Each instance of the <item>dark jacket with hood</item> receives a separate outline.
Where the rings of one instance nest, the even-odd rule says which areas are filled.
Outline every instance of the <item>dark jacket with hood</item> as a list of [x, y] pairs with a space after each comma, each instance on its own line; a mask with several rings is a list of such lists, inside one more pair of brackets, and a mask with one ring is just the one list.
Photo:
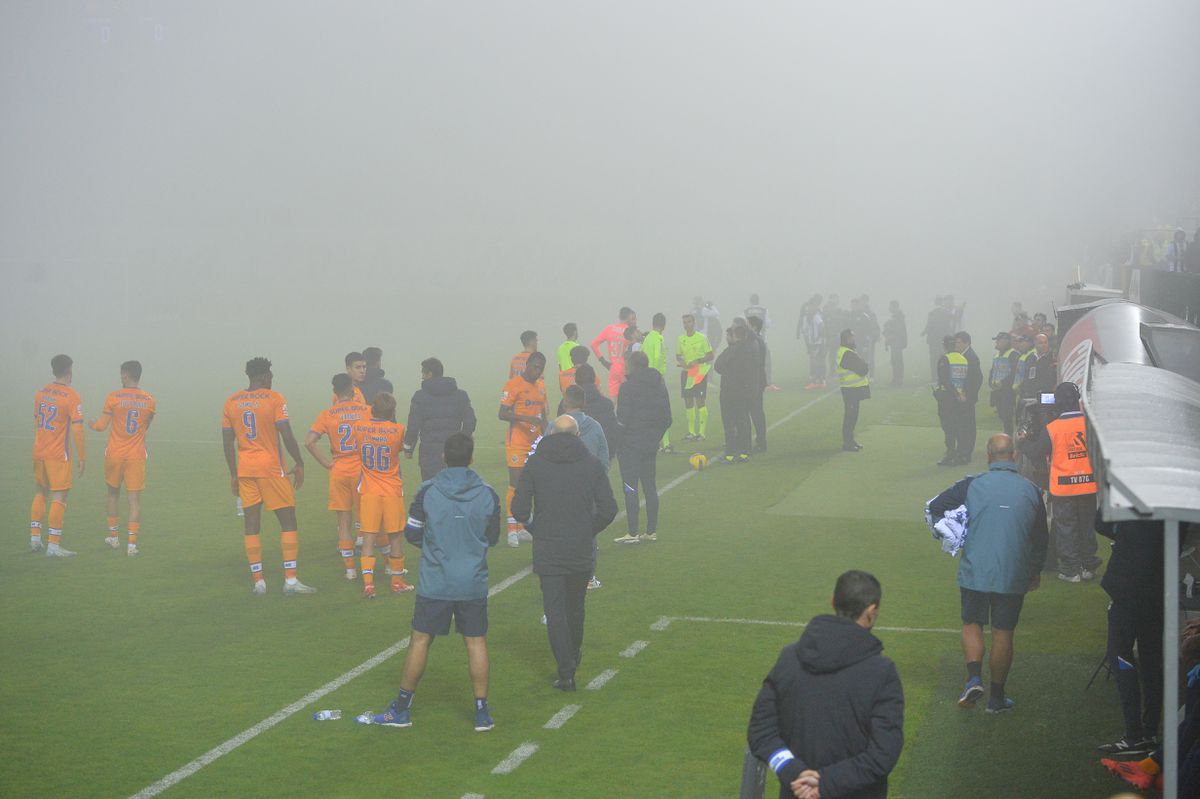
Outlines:
[[365, 401], [369, 404], [377, 394], [385, 392], [388, 393], [394, 393], [394, 388], [391, 382], [385, 378], [385, 374], [383, 369], [376, 367], [368, 367], [366, 371], [366, 375], [361, 388]]
[[420, 389], [415, 392], [411, 400], [404, 442], [405, 451], [411, 451], [420, 442], [419, 462], [423, 472], [436, 472], [442, 467], [444, 443], [453, 433], [460, 432], [472, 435], [476, 427], [476, 418], [467, 393], [457, 387], [456, 381], [451, 377], [439, 376], [423, 381]]
[[408, 542], [422, 549], [417, 595], [431, 599], [460, 601], [486, 598], [488, 590], [487, 549], [498, 542], [501, 528], [501, 503], [495, 491], [472, 470], [465, 467], [447, 467], [422, 485], [410, 506], [408, 519], [404, 532]]
[[903, 747], [903, 693], [896, 667], [882, 652], [882, 644], [873, 634], [846, 617], [824, 615], [813, 618], [798, 641], [784, 648], [757, 696], [749, 723], [748, 742], [753, 755], [772, 765], [780, 781], [780, 797], [793, 797], [789, 786], [805, 769], [819, 772], [820, 795], [842, 799], [874, 799], [887, 796], [887, 776], [895, 765]]
[[618, 442], [618, 424], [612, 401], [601, 393], [595, 384], [579, 384], [584, 392], [585, 402], [584, 413], [598, 422], [603, 430], [605, 435], [610, 457], [615, 456]]
[[661, 374], [652, 367], [634, 369], [620, 387], [617, 417], [619, 428], [619, 448], [645, 453], [655, 451], [659, 448], [664, 434], [672, 424], [669, 395]]
[[523, 469], [511, 503], [511, 513], [516, 520], [525, 524], [533, 539], [533, 571], [540, 575], [592, 574], [594, 566], [594, 537], [612, 522], [618, 510], [605, 467], [587, 449], [578, 436], [567, 433], [555, 433], [543, 437]]
[[753, 397], [759, 392], [761, 368], [758, 353], [753, 343], [748, 340], [736, 341], [725, 348], [717, 358], [713, 368], [721, 375], [720, 388], [722, 396], [745, 398]]

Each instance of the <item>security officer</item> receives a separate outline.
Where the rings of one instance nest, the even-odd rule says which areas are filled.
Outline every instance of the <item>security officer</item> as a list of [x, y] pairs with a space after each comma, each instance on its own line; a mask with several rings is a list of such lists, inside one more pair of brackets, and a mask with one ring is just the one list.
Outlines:
[[1018, 353], [1011, 347], [1011, 335], [1007, 332], [1001, 331], [992, 339], [995, 343], [995, 351], [989, 372], [988, 383], [991, 389], [990, 404], [996, 411], [1002, 423], [1004, 432], [1009, 436], [1013, 436], [1013, 421], [1016, 395], [1013, 386], [1015, 378]]
[[1071, 583], [1091, 580], [1102, 561], [1097, 555], [1097, 541], [1094, 527], [1096, 508], [1096, 485], [1087, 445], [1085, 420], [1079, 406], [1080, 394], [1078, 386], [1071, 382], [1063, 382], [1053, 391], [1058, 417], [1047, 424], [1043, 435], [1026, 440], [1022, 445], [1031, 457], [1049, 460], [1049, 488], [1052, 522], [1052, 535], [1058, 555], [1059, 579]]
[[844, 451], [857, 452], [864, 448], [854, 439], [854, 432], [859, 413], [860, 401], [870, 398], [869, 380], [867, 376], [869, 370], [866, 362], [855, 350], [855, 337], [853, 329], [847, 328], [840, 333], [840, 345], [834, 358], [844, 405], [842, 432]]
[[939, 420], [943, 429], [946, 451], [943, 457], [936, 465], [951, 466], [958, 465], [958, 435], [962, 427], [962, 419], [966, 398], [966, 381], [969, 364], [965, 356], [956, 349], [954, 336], [944, 336], [943, 341], [944, 353], [936, 365], [938, 383], [934, 393], [938, 403]]

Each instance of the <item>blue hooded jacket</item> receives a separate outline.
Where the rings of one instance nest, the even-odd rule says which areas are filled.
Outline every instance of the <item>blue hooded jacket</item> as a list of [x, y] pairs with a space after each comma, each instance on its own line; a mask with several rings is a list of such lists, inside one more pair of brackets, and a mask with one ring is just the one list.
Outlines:
[[459, 601], [486, 598], [488, 591], [487, 549], [498, 542], [501, 528], [501, 504], [496, 492], [468, 467], [447, 467], [422, 485], [410, 507], [404, 536], [410, 543], [422, 549], [417, 594], [428, 599]]

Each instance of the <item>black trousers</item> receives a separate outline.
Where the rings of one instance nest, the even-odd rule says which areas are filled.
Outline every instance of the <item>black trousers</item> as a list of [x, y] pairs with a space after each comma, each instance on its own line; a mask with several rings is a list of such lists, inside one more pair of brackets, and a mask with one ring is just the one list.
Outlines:
[[562, 680], [573, 679], [580, 660], [584, 635], [585, 599], [590, 573], [562, 575], [539, 575], [543, 599], [543, 606], [547, 621], [547, 632], [551, 650], [556, 660], [558, 676]]
[[955, 434], [956, 456], [961, 461], [966, 462], [971, 459], [976, 443], [977, 434], [976, 409], [974, 402], [959, 402], [954, 414], [955, 424]]
[[766, 425], [764, 405], [764, 391], [760, 390], [750, 398], [749, 407], [749, 413], [754, 433], [754, 441], [760, 449], [766, 449]]
[[854, 434], [859, 414], [861, 399], [858, 391], [842, 389], [842, 395], [844, 406], [844, 412], [842, 430], [843, 446], [848, 446], [855, 443]]
[[651, 449], [647, 452], [634, 450], [628, 447], [622, 447], [618, 452], [618, 464], [624, 492], [628, 531], [631, 535], [639, 532], [639, 483], [645, 496], [647, 532], [656, 532], [659, 507], [659, 499], [656, 484], [656, 463], [657, 449]]
[[1082, 570], [1095, 571], [1103, 561], [1097, 556], [1098, 544], [1095, 531], [1096, 493], [1070, 496], [1060, 496], [1050, 495], [1051, 533], [1057, 553], [1060, 572], [1067, 575], [1079, 574]]
[[1157, 735], [1161, 716], [1163, 693], [1163, 620], [1161, 603], [1150, 597], [1145, 601], [1137, 601], [1112, 599], [1108, 611], [1107, 657], [1117, 685], [1125, 727], [1126, 740], [1133, 742]]
[[938, 400], [938, 416], [940, 426], [943, 432], [945, 449], [947, 457], [952, 457], [956, 455], [955, 434], [953, 415], [954, 410], [952, 401], [942, 400]]
[[751, 400], [748, 396], [733, 395], [722, 390], [720, 397], [720, 405], [725, 436], [725, 455], [732, 456], [751, 453], [751, 425], [750, 412]]
[[890, 352], [890, 359], [892, 375], [892, 386], [901, 386], [904, 381], [904, 370], [903, 349], [898, 347], [891, 347]]
[[1003, 431], [1012, 437], [1014, 430], [1015, 398], [1015, 393], [1012, 389], [1004, 388], [993, 389], [990, 402], [995, 409], [1001, 422]]

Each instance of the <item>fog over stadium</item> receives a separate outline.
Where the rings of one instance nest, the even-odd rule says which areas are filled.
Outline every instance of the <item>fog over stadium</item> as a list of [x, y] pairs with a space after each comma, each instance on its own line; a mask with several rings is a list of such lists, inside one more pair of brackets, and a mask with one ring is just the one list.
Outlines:
[[[0, 12], [3, 108], [0, 224], [5, 390], [16, 403], [47, 374], [48, 358], [61, 350], [76, 358], [76, 385], [94, 404], [116, 381], [117, 363], [140, 357], [164, 405], [204, 381], [214, 438], [219, 400], [242, 383], [242, 363], [257, 353], [273, 357], [280, 390], [321, 398], [345, 351], [378, 344], [401, 396], [416, 386], [418, 360], [436, 353], [453, 374], [495, 363], [496, 385], [465, 385], [483, 399], [497, 390], [521, 329], [537, 329], [549, 349], [564, 321], [575, 320], [587, 340], [624, 305], [669, 315], [672, 335], [695, 294], [712, 298], [728, 321], [756, 291], [774, 315], [777, 360], [801, 357], [791, 339], [801, 302], [815, 292], [870, 293], [877, 310], [898, 297], [917, 326], [935, 293], [967, 300], [967, 328], [990, 336], [1014, 298], [1045, 311], [1079, 265], [1097, 261], [1117, 231], [1196, 216], [1187, 205], [1199, 180], [1200, 5], [1194, 2], [838, 3], [483, 3], [95, 2], [7, 3]], [[6, 432], [26, 432], [23, 418], [6, 421]], [[182, 423], [164, 412], [161, 435]]]

